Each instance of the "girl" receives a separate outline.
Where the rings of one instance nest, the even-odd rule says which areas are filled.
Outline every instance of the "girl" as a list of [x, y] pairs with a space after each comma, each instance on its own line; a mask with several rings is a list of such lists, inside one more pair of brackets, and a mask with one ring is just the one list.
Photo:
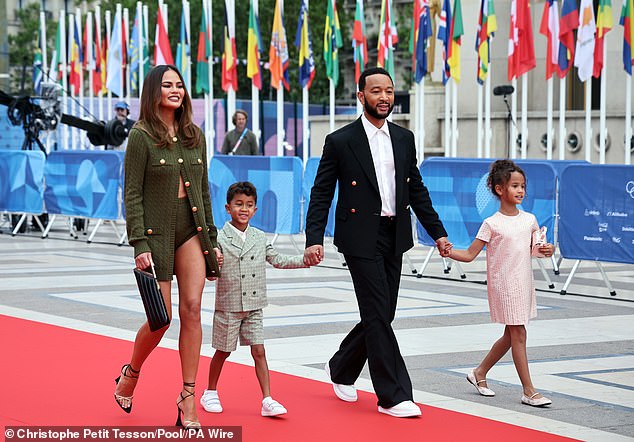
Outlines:
[[[155, 265], [156, 273], [170, 319], [172, 278], [176, 274], [178, 285], [180, 328], [179, 348], [183, 386], [177, 400], [177, 426], [200, 427], [194, 397], [195, 382], [199, 361], [202, 336], [201, 321], [201, 301], [205, 279], [216, 279], [214, 255], [221, 266], [222, 256], [217, 244], [217, 230], [213, 223], [208, 180], [205, 139], [201, 131], [192, 121], [192, 105], [182, 77], [176, 67], [169, 65], [159, 65], [150, 70], [146, 78], [140, 102], [140, 119], [130, 131], [125, 159], [125, 185], [124, 192], [128, 238], [134, 249], [136, 267], [142, 269]], [[115, 401], [127, 414], [131, 411], [133, 394], [143, 363], [157, 345], [169, 326], [153, 332], [145, 322], [138, 331], [129, 363], [125, 364], [116, 380]]]
[[464, 262], [471, 262], [486, 245], [487, 249], [487, 287], [491, 318], [493, 322], [506, 324], [503, 336], [495, 342], [491, 349], [480, 365], [468, 374], [467, 379], [483, 396], [495, 396], [494, 392], [487, 387], [486, 376], [489, 370], [511, 349], [514, 363], [523, 387], [522, 403], [532, 406], [548, 406], [553, 402], [536, 391], [530, 377], [526, 349], [526, 325], [530, 319], [536, 317], [536, 298], [531, 263], [531, 256], [551, 257], [555, 247], [551, 244], [545, 243], [544, 232], [540, 231], [534, 215], [517, 209], [525, 196], [526, 186], [526, 178], [523, 170], [510, 160], [497, 160], [491, 166], [487, 184], [491, 191], [500, 201], [500, 210], [484, 221], [475, 239], [467, 250], [450, 250], [449, 258]]

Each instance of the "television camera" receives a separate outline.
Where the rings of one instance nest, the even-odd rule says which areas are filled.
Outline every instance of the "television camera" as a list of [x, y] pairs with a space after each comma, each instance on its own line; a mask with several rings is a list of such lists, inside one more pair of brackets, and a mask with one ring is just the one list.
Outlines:
[[86, 131], [88, 139], [94, 146], [107, 145], [120, 146], [128, 135], [128, 130], [119, 120], [114, 119], [107, 122], [86, 120], [70, 115], [61, 113], [61, 87], [55, 83], [41, 83], [41, 96], [26, 96], [14, 97], [0, 90], [0, 104], [7, 106], [8, 119], [12, 125], [23, 127], [25, 136], [21, 150], [32, 150], [34, 144], [46, 154], [46, 150], [39, 138], [40, 131], [55, 130], [60, 122]]

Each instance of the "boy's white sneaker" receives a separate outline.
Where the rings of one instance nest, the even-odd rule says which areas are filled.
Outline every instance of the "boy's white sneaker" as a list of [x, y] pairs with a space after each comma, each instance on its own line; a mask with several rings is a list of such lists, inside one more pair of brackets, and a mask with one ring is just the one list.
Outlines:
[[282, 415], [287, 413], [287, 409], [280, 404], [280, 403], [270, 397], [263, 399], [262, 403], [261, 416], [268, 417]]
[[203, 407], [207, 412], [216, 413], [221, 413], [223, 410], [218, 394], [216, 390], [205, 390], [200, 400], [200, 402]]

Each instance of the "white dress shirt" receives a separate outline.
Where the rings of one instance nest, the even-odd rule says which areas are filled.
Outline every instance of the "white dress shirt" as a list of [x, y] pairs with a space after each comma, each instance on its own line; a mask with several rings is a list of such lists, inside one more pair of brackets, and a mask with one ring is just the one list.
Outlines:
[[381, 216], [395, 216], [395, 203], [396, 199], [395, 190], [395, 170], [393, 149], [388, 125], [385, 121], [381, 128], [374, 126], [363, 113], [361, 118], [370, 148], [382, 203], [381, 212]]
[[238, 235], [238, 236], [243, 242], [246, 241], [247, 231], [249, 227], [248, 225], [246, 230], [245, 228], [245, 231], [242, 231], [237, 228], [229, 221], [227, 221], [227, 224], [233, 229], [234, 233]]

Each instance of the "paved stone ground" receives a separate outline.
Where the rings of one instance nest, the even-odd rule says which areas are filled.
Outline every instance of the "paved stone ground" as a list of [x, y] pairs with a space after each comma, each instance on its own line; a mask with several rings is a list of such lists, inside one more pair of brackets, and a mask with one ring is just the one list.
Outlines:
[[[538, 409], [520, 404], [521, 387], [509, 353], [489, 374], [489, 385], [498, 394], [493, 398], [480, 397], [464, 378], [466, 373], [477, 365], [504, 328], [490, 323], [486, 295], [484, 258], [461, 266], [467, 279], [461, 279], [456, 265], [448, 275], [443, 272], [443, 262], [435, 253], [420, 279], [405, 261], [398, 310], [394, 326], [415, 387], [415, 398], [418, 402], [586, 440], [634, 440], [634, 265], [608, 264], [603, 265], [617, 295], [611, 297], [594, 262], [582, 262], [565, 296], [559, 294], [574, 262], [562, 259], [559, 276], [553, 273], [550, 261], [544, 261], [555, 288], [550, 290], [538, 266], [534, 264], [538, 298], [538, 318], [528, 326], [528, 350], [533, 384], [554, 401], [552, 408]], [[144, 317], [131, 271], [133, 264], [131, 247], [115, 245], [118, 241], [110, 226], [101, 227], [90, 245], [85, 242], [88, 236], [81, 233], [73, 240], [64, 220], [56, 222], [48, 239], [40, 239], [36, 231], [12, 237], [6, 224], [0, 226], [0, 313], [131, 340]], [[359, 317], [348, 272], [332, 247], [327, 247], [326, 261], [316, 268], [296, 270], [268, 269], [270, 306], [264, 311], [267, 354], [273, 370], [324, 381], [323, 365]], [[214, 285], [207, 283], [203, 304], [204, 337], [203, 354], [211, 355], [210, 338]], [[303, 244], [303, 237], [278, 236], [276, 246], [285, 253], [295, 253]], [[429, 249], [419, 246], [407, 255], [412, 266], [419, 270]], [[177, 327], [171, 327], [161, 345], [176, 349]], [[252, 364], [248, 350], [241, 349], [230, 356], [234, 362]], [[357, 383], [360, 388], [372, 390], [367, 369]]]

